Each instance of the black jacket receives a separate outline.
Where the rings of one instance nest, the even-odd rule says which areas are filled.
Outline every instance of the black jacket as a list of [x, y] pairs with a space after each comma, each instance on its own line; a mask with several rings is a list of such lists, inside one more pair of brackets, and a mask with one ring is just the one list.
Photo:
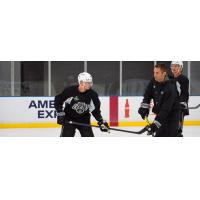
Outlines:
[[66, 88], [62, 93], [61, 93], [56, 96], [55, 97], [55, 108], [57, 112], [62, 112], [63, 110], [63, 105], [65, 102], [65, 106], [64, 111], [66, 115], [66, 119], [78, 122], [86, 123], [90, 123], [90, 112], [94, 116], [97, 121], [101, 121], [102, 119], [100, 108], [100, 101], [98, 95], [95, 91], [91, 89], [83, 93], [79, 92], [78, 87], [78, 85], [77, 85]]
[[162, 83], [155, 81], [155, 79], [152, 79], [148, 85], [145, 91], [144, 97], [143, 99], [143, 103], [151, 105], [150, 104], [151, 100], [153, 99], [154, 106], [152, 110], [156, 115], [155, 121], [158, 121], [161, 125], [165, 122], [167, 118], [171, 118], [171, 119], [175, 116], [174, 113], [180, 110], [180, 106], [179, 102], [178, 95], [175, 85], [172, 80], [166, 80], [166, 81]]

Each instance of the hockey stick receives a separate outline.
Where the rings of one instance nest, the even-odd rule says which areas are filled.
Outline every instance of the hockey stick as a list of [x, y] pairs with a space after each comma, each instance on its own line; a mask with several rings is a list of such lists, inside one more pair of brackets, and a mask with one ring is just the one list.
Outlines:
[[[139, 131], [130, 131], [122, 129], [110, 128], [108, 129], [111, 130], [123, 132], [137, 134], [141, 134], [147, 131], [146, 127], [145, 127]], [[99, 128], [99, 126], [92, 125], [88, 124], [81, 123], [69, 121], [66, 121], [67, 124], [71, 124], [83, 126], [90, 127]]]
[[189, 109], [196, 109], [200, 107], [200, 104], [198, 104], [198, 105], [193, 107], [189, 107]]

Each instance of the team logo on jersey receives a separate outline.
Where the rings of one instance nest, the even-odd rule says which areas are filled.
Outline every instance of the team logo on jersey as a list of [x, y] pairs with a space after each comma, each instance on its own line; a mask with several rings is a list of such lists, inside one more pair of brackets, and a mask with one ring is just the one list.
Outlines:
[[80, 100], [78, 96], [76, 96], [72, 99], [74, 99], [74, 101], [79, 101]]
[[88, 105], [83, 102], [79, 102], [75, 104], [74, 104], [72, 108], [74, 110], [79, 114], [82, 114], [89, 109], [90, 105]]

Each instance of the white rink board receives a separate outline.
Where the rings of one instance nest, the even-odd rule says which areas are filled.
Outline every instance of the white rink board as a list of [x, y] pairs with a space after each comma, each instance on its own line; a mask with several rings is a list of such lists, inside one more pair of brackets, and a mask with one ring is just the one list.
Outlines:
[[[24, 123], [56, 123], [56, 116], [54, 106], [54, 97], [0, 97], [0, 124]], [[119, 114], [118, 122], [127, 122], [142, 121], [140, 116], [137, 112], [143, 97], [119, 97], [118, 102], [119, 102], [118, 107], [118, 116]], [[108, 122], [110, 119], [110, 97], [100, 97], [101, 103], [101, 107], [102, 115]], [[190, 115], [186, 117], [186, 121], [194, 120], [196, 121], [200, 121], [200, 109], [196, 109], [194, 110], [190, 110]], [[200, 104], [200, 96], [195, 96], [190, 98], [189, 106], [193, 106]], [[129, 118], [125, 118], [125, 105], [126, 99], [128, 99], [130, 108], [129, 109]], [[92, 116], [92, 122], [96, 121]]]
[[[56, 117], [54, 105], [54, 97], [1, 97], [0, 100], [0, 124], [7, 123], [46, 123], [50, 122], [52, 123], [56, 123]], [[102, 115], [107, 119], [109, 119], [109, 97], [102, 97], [104, 98], [100, 98], [102, 106]]]

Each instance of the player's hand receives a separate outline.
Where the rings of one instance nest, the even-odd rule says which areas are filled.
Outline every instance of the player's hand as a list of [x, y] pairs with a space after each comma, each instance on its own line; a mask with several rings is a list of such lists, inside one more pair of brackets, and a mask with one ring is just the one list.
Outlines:
[[152, 123], [152, 124], [146, 126], [146, 128], [148, 132], [147, 136], [148, 135], [156, 136], [155, 135], [155, 134], [158, 129], [158, 127], [154, 124], [156, 123]]
[[189, 113], [188, 104], [185, 102], [180, 102], [181, 109], [184, 114], [185, 115], [189, 115]]
[[100, 128], [101, 131], [104, 132], [109, 132], [110, 127], [109, 127], [108, 123], [104, 120], [102, 120], [98, 122], [98, 124]]
[[181, 109], [187, 109], [188, 107], [187, 103], [185, 102], [180, 102]]
[[57, 124], [64, 125], [65, 117], [65, 112], [58, 112], [57, 115]]
[[141, 116], [144, 121], [145, 117], [148, 117], [149, 113], [149, 109], [147, 108], [140, 107], [138, 110], [138, 112]]

